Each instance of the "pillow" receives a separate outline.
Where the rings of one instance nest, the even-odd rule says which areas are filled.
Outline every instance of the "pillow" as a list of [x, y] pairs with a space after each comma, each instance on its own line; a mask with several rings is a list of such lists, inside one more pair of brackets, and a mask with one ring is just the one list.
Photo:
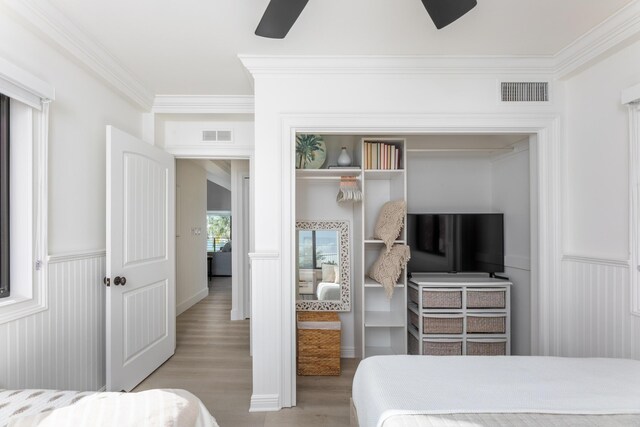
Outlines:
[[391, 247], [400, 234], [404, 224], [404, 218], [406, 214], [406, 202], [402, 200], [386, 202], [381, 209], [374, 230], [374, 238], [382, 240], [385, 244], [387, 254], [391, 249]]
[[406, 245], [394, 245], [388, 253], [384, 248], [380, 255], [368, 272], [369, 277], [382, 284], [386, 292], [387, 298], [391, 299], [396, 284], [403, 270], [406, 266], [410, 258], [410, 248]]
[[322, 282], [326, 282], [328, 283], [335, 282], [336, 278], [336, 269], [334, 265], [330, 264], [322, 264], [321, 269], [322, 267]]

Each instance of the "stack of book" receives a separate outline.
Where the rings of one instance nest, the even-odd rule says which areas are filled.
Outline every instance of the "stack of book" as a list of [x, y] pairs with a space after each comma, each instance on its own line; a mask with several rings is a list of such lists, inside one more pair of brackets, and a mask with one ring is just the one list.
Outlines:
[[365, 169], [396, 170], [401, 169], [400, 164], [400, 148], [392, 144], [381, 142], [364, 142], [364, 158]]

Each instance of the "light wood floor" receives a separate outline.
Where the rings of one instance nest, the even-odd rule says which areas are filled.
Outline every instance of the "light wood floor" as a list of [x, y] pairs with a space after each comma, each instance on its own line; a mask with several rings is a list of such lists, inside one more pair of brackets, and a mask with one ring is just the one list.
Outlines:
[[349, 399], [351, 395], [351, 384], [358, 359], [342, 359], [342, 375], [338, 377], [298, 377], [297, 406], [277, 412], [248, 413], [251, 391], [251, 359], [249, 355], [249, 321], [230, 321], [231, 297], [231, 279], [215, 277], [209, 295], [177, 318], [177, 347], [174, 355], [139, 385], [134, 392], [154, 388], [179, 388], [188, 390], [200, 398], [222, 427], [329, 426], [349, 426]]

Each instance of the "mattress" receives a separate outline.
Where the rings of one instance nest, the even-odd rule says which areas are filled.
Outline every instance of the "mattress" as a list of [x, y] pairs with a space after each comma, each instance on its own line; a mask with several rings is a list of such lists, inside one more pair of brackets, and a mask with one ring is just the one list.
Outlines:
[[112, 425], [137, 427], [141, 425], [152, 426], [179, 425], [189, 427], [218, 427], [217, 423], [200, 400], [186, 390], [172, 390], [158, 389], [135, 393], [86, 392], [28, 389], [26, 390], [0, 390], [0, 427], [31, 427], [36, 426], [49, 427], [114, 426]]
[[640, 425], [640, 361], [613, 359], [588, 359], [541, 357], [482, 357], [378, 356], [365, 359], [360, 364], [354, 377], [352, 395], [360, 427], [411, 427], [442, 426], [474, 426], [527, 425], [610, 425]]

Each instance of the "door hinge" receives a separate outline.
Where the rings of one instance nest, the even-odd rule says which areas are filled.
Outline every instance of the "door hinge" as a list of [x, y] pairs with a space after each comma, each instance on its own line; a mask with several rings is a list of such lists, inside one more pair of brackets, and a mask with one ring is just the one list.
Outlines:
[[41, 270], [42, 266], [42, 261], [40, 260], [36, 260], [35, 263], [35, 270], [37, 271]]
[[110, 285], [110, 278], [106, 277], [103, 278], [103, 282], [108, 288]]

